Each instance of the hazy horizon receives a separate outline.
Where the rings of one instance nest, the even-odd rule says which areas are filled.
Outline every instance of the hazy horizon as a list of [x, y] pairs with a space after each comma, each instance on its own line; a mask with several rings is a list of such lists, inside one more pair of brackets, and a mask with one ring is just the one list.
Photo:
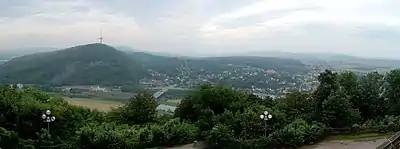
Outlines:
[[[326, 56], [330, 55], [331, 56], [341, 56], [345, 57], [348, 56], [357, 58], [376, 59], [399, 60], [400, 58], [394, 58], [370, 56], [371, 57], [365, 56], [360, 56], [348, 54], [339, 53], [321, 52], [288, 52], [276, 50], [268, 51], [263, 51], [243, 52], [227, 53], [201, 54], [185, 53], [183, 54], [165, 51], [165, 52], [150, 51], [141, 49], [136, 49], [132, 47], [124, 45], [108, 45], [120, 50], [128, 52], [130, 51], [135, 52], [143, 52], [151, 54], [156, 54], [165, 56], [184, 57], [213, 57], [236, 56], [254, 56], [269, 57], [265, 54], [276, 54], [270, 57], [284, 57], [288, 58], [292, 55], [295, 54], [299, 56], [298, 54], [302, 54], [304, 56], [322, 55]], [[14, 49], [0, 49], [0, 53], [11, 54], [13, 53], [21, 56], [23, 55], [36, 53], [41, 52], [48, 52], [52, 51], [61, 50], [75, 46], [81, 46], [79, 45], [74, 45], [72, 46], [55, 48], [57, 47], [22, 47]], [[277, 53], [280, 56], [276, 56]], [[87, 44], [92, 44], [91, 42]], [[84, 43], [80, 45], [85, 45]]]
[[279, 1], [265, 0], [233, 0], [228, 2], [220, 0], [199, 0], [183, 1], [175, 0], [165, 1], [153, 0], [149, 1], [129, 0], [117, 0], [113, 1], [97, 0], [59, 0], [55, 1], [45, 0], [16, 0], [10, 1], [0, 0], [0, 49], [17, 49], [23, 47], [48, 47], [65, 48], [77, 45], [97, 42], [101, 29], [103, 30], [104, 42], [110, 45], [122, 45], [145, 51], [170, 53], [182, 55], [190, 54], [195, 55], [226, 55], [238, 53], [274, 52], [276, 51], [296, 53], [327, 53], [342, 54], [361, 57], [376, 57], [396, 59], [400, 59], [400, 41], [400, 10], [395, 8], [400, 7], [400, 1], [394, 0], [339, 0], [335, 1], [329, 0], [283, 0]]

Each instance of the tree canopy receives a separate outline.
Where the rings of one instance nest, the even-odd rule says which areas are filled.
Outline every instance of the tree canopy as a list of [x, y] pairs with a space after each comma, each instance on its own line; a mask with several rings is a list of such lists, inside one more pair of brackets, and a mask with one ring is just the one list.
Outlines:
[[[203, 141], [208, 148], [223, 149], [244, 149], [295, 148], [303, 145], [317, 142], [337, 129], [347, 129], [352, 132], [357, 132], [355, 128], [366, 129], [376, 132], [400, 131], [400, 114], [397, 109], [399, 101], [397, 95], [400, 88], [400, 70], [393, 70], [385, 74], [371, 72], [361, 76], [357, 76], [352, 72], [334, 72], [327, 70], [319, 75], [318, 79], [320, 84], [314, 92], [293, 92], [275, 100], [263, 100], [249, 93], [239, 91], [228, 88], [206, 84], [198, 87], [195, 92], [183, 99], [173, 115], [158, 115], [155, 111], [157, 105], [154, 98], [149, 94], [144, 92], [132, 97], [126, 105], [106, 113], [70, 105], [64, 100], [51, 96], [32, 88], [19, 89], [14, 87], [6, 86], [0, 88], [0, 148], [14, 149], [19, 148], [41, 148], [52, 147], [66, 149], [88, 149], [96, 148], [100, 149], [123, 148], [147, 148], [178, 145], [190, 143], [196, 140]], [[47, 125], [40, 117], [47, 109], [51, 110], [52, 114], [56, 119], [47, 131]], [[259, 118], [264, 111], [268, 111], [273, 117], [266, 121]]]

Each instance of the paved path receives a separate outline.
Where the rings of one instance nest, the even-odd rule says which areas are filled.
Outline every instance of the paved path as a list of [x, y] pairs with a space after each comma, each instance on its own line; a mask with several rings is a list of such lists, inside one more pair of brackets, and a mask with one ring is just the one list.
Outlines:
[[382, 143], [386, 141], [386, 139], [377, 139], [379, 140], [364, 141], [360, 141], [342, 140], [338, 140], [324, 141], [319, 143], [315, 145], [303, 147], [302, 149], [374, 149], [380, 145]]
[[[382, 143], [386, 141], [386, 139], [380, 139], [376, 140], [366, 141], [362, 141], [342, 140], [337, 140], [323, 141], [315, 145], [307, 146], [299, 148], [302, 149], [374, 149]], [[187, 144], [189, 145], [185, 145], [177, 147], [165, 148], [168, 149], [200, 149], [198, 148], [194, 148], [192, 144]]]
[[193, 147], [193, 144], [189, 144], [181, 146], [176, 147], [166, 148], [167, 149], [202, 149], [200, 144], [202, 143], [198, 144], [200, 145], [197, 145], [197, 147]]

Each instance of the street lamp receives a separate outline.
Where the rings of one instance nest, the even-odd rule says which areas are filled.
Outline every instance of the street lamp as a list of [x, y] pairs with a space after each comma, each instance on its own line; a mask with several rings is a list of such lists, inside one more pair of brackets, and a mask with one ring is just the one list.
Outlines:
[[271, 119], [272, 119], [272, 115], [271, 114], [270, 115], [268, 111], [264, 111], [263, 114], [260, 115], [261, 120], [263, 120], [265, 125], [264, 130], [264, 137], [266, 137], [267, 131], [267, 123], [266, 122]]
[[45, 120], [43, 121], [47, 123], [47, 129], [50, 134], [50, 123], [55, 121], [55, 117], [53, 116], [51, 116], [51, 111], [50, 110], [46, 110], [45, 114], [42, 114], [42, 119]]

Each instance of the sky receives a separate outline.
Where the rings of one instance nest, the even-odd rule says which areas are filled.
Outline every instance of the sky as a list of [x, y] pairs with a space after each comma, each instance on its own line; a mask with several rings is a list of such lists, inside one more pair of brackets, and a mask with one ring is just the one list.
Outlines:
[[64, 48], [84, 44], [96, 42], [102, 31], [105, 44], [127, 46], [145, 51], [173, 53], [187, 55], [220, 55], [236, 53], [247, 53], [265, 51], [339, 53], [367, 57], [381, 57], [400, 58], [400, 8], [400, 0], [394, 0], [0, 0], [0, 49], [10, 49], [24, 47], [39, 47], [37, 46]]

